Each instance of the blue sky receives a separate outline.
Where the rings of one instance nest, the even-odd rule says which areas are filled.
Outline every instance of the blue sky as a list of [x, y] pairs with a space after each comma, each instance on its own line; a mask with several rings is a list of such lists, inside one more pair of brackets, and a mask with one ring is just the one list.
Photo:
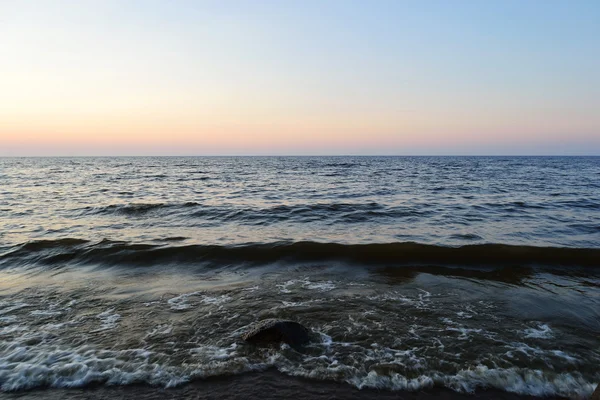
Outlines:
[[55, 1], [4, 1], [0, 3], [0, 47], [3, 59], [0, 70], [0, 155], [177, 154], [600, 154], [600, 1]]

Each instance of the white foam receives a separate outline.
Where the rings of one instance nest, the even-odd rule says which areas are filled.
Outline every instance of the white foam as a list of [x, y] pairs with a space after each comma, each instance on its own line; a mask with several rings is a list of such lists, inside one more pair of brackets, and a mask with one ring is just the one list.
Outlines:
[[460, 311], [456, 313], [458, 317], [469, 319], [478, 314], [477, 310], [475, 309], [474, 309], [473, 305], [467, 304], [463, 306], [463, 311]]
[[457, 339], [461, 340], [465, 340], [469, 339], [472, 333], [481, 333], [482, 329], [471, 328], [459, 327], [447, 327], [446, 330], [449, 331], [454, 331], [462, 333], [459, 335]]
[[173, 326], [169, 324], [162, 324], [153, 328], [151, 331], [146, 334], [145, 338], [149, 338], [151, 337], [164, 335], [168, 335], [172, 332], [173, 328]]
[[299, 307], [304, 306], [310, 302], [296, 302], [286, 301], [282, 301], [282, 308], [284, 308]]
[[303, 289], [309, 290], [326, 291], [330, 291], [335, 289], [336, 285], [332, 281], [316, 282], [312, 282], [307, 277], [302, 280], [289, 280], [283, 283], [275, 285], [280, 289], [280, 293], [288, 294], [293, 292], [289, 288], [295, 285], [301, 285]]
[[[541, 396], [558, 396], [576, 399], [589, 397], [594, 389], [595, 385], [587, 381], [578, 373], [547, 373], [537, 370], [514, 368], [491, 368], [481, 365], [468, 369], [463, 369], [454, 374], [446, 374], [436, 371], [423, 372], [415, 378], [409, 378], [399, 373], [394, 372], [381, 375], [373, 370], [367, 371], [341, 364], [330, 357], [313, 357], [307, 360], [312, 362], [319, 361], [318, 366], [311, 368], [299, 367], [293, 368], [277, 359], [273, 358], [274, 363], [280, 371], [291, 375], [309, 378], [343, 380], [359, 389], [367, 388], [416, 391], [430, 388], [434, 386], [442, 386], [458, 392], [472, 393], [477, 389], [487, 389], [492, 388], [522, 395]], [[396, 363], [399, 367], [403, 364]]]
[[548, 339], [555, 337], [554, 336], [552, 329], [546, 324], [539, 324], [537, 328], [529, 328], [524, 330], [525, 336], [523, 337], [527, 338]]
[[291, 293], [291, 290], [287, 289], [291, 286], [297, 283], [297, 281], [295, 280], [290, 280], [281, 284], [277, 284], [276, 286], [280, 288], [280, 293], [284, 293], [286, 294]]
[[77, 304], [77, 300], [73, 299], [74, 300], [71, 300], [67, 303], [65, 307], [68, 308], [70, 308]]
[[201, 294], [201, 292], [193, 292], [179, 295], [168, 300], [167, 302], [172, 310], [178, 310], [176, 311], [186, 310], [192, 307], [188, 302], [189, 297]]
[[61, 314], [63, 313], [59, 311], [43, 310], [35, 310], [28, 313], [32, 316], [43, 317], [49, 317], [56, 316]]
[[414, 300], [403, 295], [395, 292], [390, 292], [386, 293], [377, 295], [367, 296], [367, 299], [377, 301], [398, 301], [409, 304], [414, 304], [415, 302]]
[[419, 326], [415, 325], [411, 325], [410, 329], [408, 331], [413, 337], [417, 338], [421, 338], [421, 336], [416, 333], [416, 328]]
[[195, 348], [190, 350], [190, 353], [197, 357], [204, 359], [217, 360], [227, 360], [232, 358], [237, 355], [237, 345], [238, 344], [234, 343], [226, 348], [216, 346], [206, 345]]
[[573, 364], [577, 364], [580, 362], [579, 358], [566, 353], [564, 351], [556, 349], [551, 349], [547, 350], [531, 346], [524, 343], [514, 342], [505, 346], [511, 349], [504, 354], [509, 358], [514, 358], [514, 352], [520, 352], [524, 354], [529, 357], [537, 357], [543, 360], [549, 364], [553, 364], [552, 359], [554, 357], [562, 359], [567, 362]]
[[477, 334], [485, 333], [485, 335], [483, 336], [490, 337], [494, 335], [485, 331], [480, 328], [467, 328], [456, 322], [446, 317], [439, 318], [440, 320], [449, 326], [444, 329], [447, 331], [461, 332], [457, 339], [462, 340], [466, 340], [470, 338], [472, 333], [479, 333]]
[[277, 308], [286, 308], [301, 307], [309, 305], [314, 303], [318, 303], [323, 301], [323, 299], [313, 299], [309, 300], [296, 302], [290, 301], [284, 301], [286, 300], [281, 301], [282, 305]]
[[513, 368], [505, 369], [501, 368], [491, 369], [485, 366], [480, 365], [472, 369], [462, 370], [452, 376], [438, 376], [435, 380], [452, 389], [463, 392], [472, 392], [478, 388], [493, 388], [523, 395], [542, 396], [561, 396], [575, 398], [587, 397], [592, 393], [593, 385], [585, 380], [579, 373], [546, 374], [539, 370]]
[[73, 348], [45, 343], [35, 346], [30, 346], [14, 341], [0, 344], [0, 390], [5, 391], [23, 390], [39, 387], [69, 388], [86, 386], [92, 383], [103, 383], [111, 385], [125, 385], [137, 383], [144, 383], [165, 387], [170, 387], [182, 384], [196, 377], [204, 377], [265, 369], [266, 365], [260, 363], [252, 364], [244, 358], [236, 357], [236, 343], [223, 349], [216, 346], [203, 346], [190, 350], [192, 359], [185, 364], [177, 367], [167, 364], [160, 364], [153, 360], [169, 358], [166, 354], [155, 353], [146, 349], [104, 350], [85, 345]]
[[[593, 375], [582, 375], [575, 372], [558, 374], [552, 368], [542, 371], [505, 367], [523, 359], [511, 360], [500, 354], [493, 360], [506, 369], [481, 366], [466, 369], [468, 363], [451, 357], [469, 345], [463, 342], [456, 349], [456, 333], [441, 338], [445, 331], [457, 331], [463, 340], [471, 336], [489, 334], [452, 313], [450, 318], [437, 319], [433, 326], [410, 325], [407, 332], [395, 331], [396, 339], [382, 338], [353, 342], [341, 342], [353, 338], [346, 329], [369, 331], [376, 322], [357, 313], [319, 328], [328, 333], [317, 332], [321, 339], [313, 342], [306, 354], [299, 354], [286, 345], [264, 350], [248, 350], [248, 346], [233, 344], [234, 336], [222, 343], [200, 344], [194, 339], [193, 349], [176, 341], [173, 326], [170, 321], [161, 321], [144, 329], [147, 337], [158, 337], [148, 349], [106, 349], [92, 340], [67, 342], [62, 332], [55, 331], [72, 322], [61, 322], [27, 327], [17, 325], [0, 328], [10, 335], [1, 336], [0, 345], [0, 385], [2, 390], [28, 389], [42, 386], [57, 387], [77, 387], [95, 383], [119, 385], [141, 383], [166, 387], [176, 386], [198, 377], [237, 373], [273, 367], [289, 375], [349, 382], [359, 388], [369, 387], [396, 390], [417, 390], [441, 385], [462, 392], [471, 392], [479, 388], [494, 388], [522, 394], [577, 397], [588, 397], [594, 389]], [[519, 341], [501, 345], [535, 358], [531, 365], [544, 365], [540, 359], [552, 366], [583, 362], [587, 356], [582, 353], [568, 354], [563, 351], [542, 349]], [[194, 292], [174, 297], [166, 302], [172, 307], [190, 307], [194, 305], [211, 311], [232, 300], [229, 295]], [[91, 318], [85, 314], [82, 321], [100, 324], [101, 329], [117, 329], [121, 320], [114, 307]], [[409, 298], [397, 292], [384, 294], [408, 306], [419, 307], [429, 301], [430, 295], [421, 292]], [[312, 290], [304, 286], [328, 282], [312, 282], [306, 280], [292, 281], [296, 288]], [[218, 314], [221, 322], [239, 317], [234, 310]], [[284, 307], [296, 307], [306, 302], [281, 302]], [[441, 373], [437, 361], [449, 360]], [[22, 316], [33, 315], [28, 308]], [[486, 365], [493, 357], [484, 357]], [[420, 333], [423, 341], [414, 340]], [[307, 302], [327, 300], [313, 298]], [[392, 368], [375, 368], [389, 364]], [[552, 342], [533, 343], [547, 345]], [[173, 324], [181, 322], [174, 318]], [[537, 331], [546, 329], [540, 326]]]
[[429, 298], [431, 297], [431, 293], [427, 291], [422, 289], [417, 289], [422, 293], [419, 293], [419, 299], [420, 301], [424, 301]]
[[367, 296], [367, 299], [377, 301], [383, 301], [400, 302], [405, 305], [424, 310], [430, 307], [432, 293], [419, 289], [420, 293], [415, 297], [410, 297], [405, 294], [396, 291], [392, 291], [381, 294]]
[[[371, 328], [365, 324], [356, 320], [351, 316], [353, 315], [348, 315], [348, 319], [351, 323], [351, 327], [347, 327], [347, 329], [349, 333], [355, 331], [353, 330], [363, 331], [367, 331]], [[352, 328], [356, 328], [357, 329], [352, 329]]]
[[227, 295], [215, 296], [211, 296], [203, 295], [201, 302], [204, 304], [219, 305], [227, 302], [231, 300], [231, 297]]
[[232, 315], [228, 317], [225, 317], [224, 320], [226, 321], [230, 321], [236, 319], [237, 319], [241, 316], [239, 315], [241, 314], [237, 313]]
[[305, 289], [312, 290], [326, 291], [330, 291], [336, 288], [336, 286], [331, 281], [323, 282], [313, 282], [306, 280], [305, 279], [303, 286]]
[[366, 376], [358, 377], [353, 377], [345, 381], [360, 389], [367, 388], [401, 390], [407, 390], [414, 391], [432, 387], [434, 383], [431, 377], [425, 376], [420, 376], [417, 378], [408, 379], [401, 375], [396, 373], [389, 376], [380, 376], [374, 371], [370, 371]]
[[197, 292], [193, 292], [179, 295], [168, 300], [167, 302], [172, 310], [180, 311], [189, 309], [193, 307], [189, 302], [190, 297], [196, 296], [200, 297], [199, 301], [203, 304], [208, 305], [220, 305], [227, 302], [231, 300], [231, 297], [228, 295], [219, 295], [213, 296], [205, 294], [199, 291], [195, 291]]
[[[0, 347], [0, 381], [2, 391], [29, 389], [43, 386], [54, 387], [79, 387], [94, 383], [120, 385], [143, 383], [165, 387], [177, 386], [195, 378], [262, 370], [272, 366], [289, 375], [348, 382], [358, 388], [373, 388], [393, 390], [419, 390], [437, 386], [443, 386], [461, 392], [472, 392], [477, 389], [493, 388], [525, 395], [583, 398], [591, 395], [595, 385], [587, 381], [579, 373], [557, 373], [518, 368], [494, 369], [480, 365], [473, 368], [460, 370], [453, 374], [445, 374], [435, 370], [428, 370], [425, 362], [415, 355], [419, 348], [407, 349], [395, 349], [379, 345], [363, 349], [368, 352], [368, 358], [418, 371], [416, 376], [408, 377], [396, 372], [381, 374], [360, 364], [356, 366], [345, 365], [331, 346], [344, 345], [336, 342], [326, 333], [319, 333], [322, 341], [317, 345], [329, 350], [321, 354], [305, 354], [300, 362], [285, 357], [290, 350], [287, 346], [277, 349], [267, 350], [262, 361], [251, 361], [241, 354], [236, 343], [227, 346], [201, 345], [187, 351], [191, 356], [185, 364], [175, 366], [169, 363], [169, 355], [144, 349], [108, 350], [95, 348], [89, 345], [70, 347], [44, 341], [35, 346], [26, 346], [27, 337], [1, 342]], [[157, 334], [170, 332], [171, 326], [164, 324], [156, 327], [153, 332]], [[109, 309], [105, 315], [114, 315]], [[163, 364], [156, 360], [165, 360]]]
[[71, 323], [67, 323], [59, 323], [53, 324], [55, 323], [45, 324], [43, 327], [44, 330], [50, 330], [50, 331], [54, 330], [58, 330], [63, 328], [66, 326], [71, 325]]
[[331, 336], [324, 334], [326, 333], [319, 332], [320, 337], [321, 339], [321, 343], [326, 347], [330, 347], [333, 342], [333, 340]]
[[575, 357], [571, 356], [560, 350], [550, 350], [550, 353], [557, 357], [561, 358], [571, 363], [576, 364], [580, 361]]
[[92, 331], [92, 333], [101, 331], [114, 329], [118, 326], [117, 322], [120, 320], [121, 316], [117, 313], [113, 313], [115, 308], [110, 309], [105, 311], [97, 315], [97, 318], [100, 319], [101, 324], [100, 328]]

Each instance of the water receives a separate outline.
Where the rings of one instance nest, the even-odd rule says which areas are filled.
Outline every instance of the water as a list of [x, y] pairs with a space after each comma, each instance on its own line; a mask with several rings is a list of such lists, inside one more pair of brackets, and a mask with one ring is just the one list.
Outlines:
[[[589, 396], [600, 381], [600, 196], [600, 158], [538, 157], [297, 157], [149, 158], [0, 158], [0, 389], [6, 391], [53, 387], [144, 384], [176, 388], [201, 378], [275, 369], [285, 375], [347, 383], [355, 387], [401, 390], [441, 387], [463, 392], [492, 388], [513, 393], [572, 397]], [[282, 345], [257, 349], [239, 340], [247, 324], [270, 317], [293, 319], [309, 327], [315, 340], [301, 352]]]

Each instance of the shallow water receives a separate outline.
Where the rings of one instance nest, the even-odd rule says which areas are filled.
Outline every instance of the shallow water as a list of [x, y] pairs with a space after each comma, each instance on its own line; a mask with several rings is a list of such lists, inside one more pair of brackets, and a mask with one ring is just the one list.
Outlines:
[[[275, 369], [286, 375], [346, 383], [358, 388], [413, 390], [436, 387], [462, 392], [490, 389], [530, 395], [590, 396], [600, 377], [600, 158], [506, 157], [269, 157], [265, 158], [120, 158], [0, 159], [0, 388], [5, 391], [50, 387], [83, 387], [94, 384], [124, 385], [141, 383], [173, 388], [207, 377]], [[238, 339], [248, 324], [269, 317], [294, 319], [310, 328], [313, 342], [300, 352], [283, 345], [267, 348], [250, 347]]]

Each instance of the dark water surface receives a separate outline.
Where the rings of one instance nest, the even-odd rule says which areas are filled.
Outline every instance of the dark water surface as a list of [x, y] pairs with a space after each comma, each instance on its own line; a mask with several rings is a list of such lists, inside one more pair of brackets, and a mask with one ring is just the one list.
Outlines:
[[[493, 390], [524, 395], [589, 397], [600, 378], [600, 157], [294, 157], [150, 158], [0, 158], [0, 387], [4, 392], [47, 388], [48, 396], [59, 396], [51, 388], [150, 385], [182, 391], [206, 383], [202, 378], [254, 372], [268, 376], [273, 373], [390, 391], [443, 390], [465, 393]], [[257, 349], [239, 340], [247, 324], [269, 317], [294, 319], [310, 328], [315, 339], [302, 353], [283, 345]]]

